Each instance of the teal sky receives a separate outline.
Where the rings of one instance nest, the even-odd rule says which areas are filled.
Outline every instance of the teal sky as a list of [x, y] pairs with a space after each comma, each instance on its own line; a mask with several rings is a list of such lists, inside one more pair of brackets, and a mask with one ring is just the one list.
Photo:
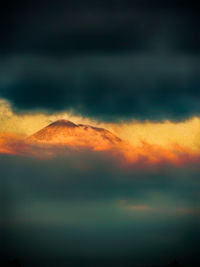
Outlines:
[[[57, 260], [64, 263], [71, 261], [75, 264], [77, 258], [90, 262], [100, 260], [107, 264], [109, 260], [113, 262], [117, 259], [125, 264], [136, 263], [145, 264], [168, 263], [175, 257], [185, 264], [198, 263], [199, 221], [199, 193], [198, 167], [192, 166], [185, 168], [174, 167], [170, 170], [166, 165], [159, 169], [127, 170], [116, 166], [113, 161], [102, 155], [94, 155], [89, 153], [81, 156], [77, 154], [73, 163], [67, 158], [57, 158], [45, 161], [9, 156], [1, 156], [0, 160], [2, 165], [1, 173], [2, 207], [4, 214], [1, 226], [1, 232], [6, 239], [3, 249], [6, 255], [10, 257], [18, 257], [25, 262], [38, 261], [53, 262]], [[90, 168], [84, 171], [76, 168], [76, 161], [87, 161], [91, 163]]]

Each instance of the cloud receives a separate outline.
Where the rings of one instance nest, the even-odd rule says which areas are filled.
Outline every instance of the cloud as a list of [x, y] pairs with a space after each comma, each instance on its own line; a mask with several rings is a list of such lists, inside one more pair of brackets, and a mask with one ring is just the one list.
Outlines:
[[135, 200], [134, 199], [131, 201], [127, 199], [123, 199], [119, 201], [119, 206], [126, 211], [129, 212], [138, 213], [136, 212], [142, 213], [146, 213], [161, 214], [165, 216], [167, 215], [169, 216], [173, 216], [175, 215], [176, 217], [181, 216], [195, 216], [199, 221], [200, 217], [200, 207], [194, 203], [194, 206], [190, 207], [188, 207], [185, 203], [183, 207], [180, 203], [173, 204], [170, 206], [161, 204], [163, 205], [160, 206], [159, 204], [155, 205], [155, 203], [151, 203], [151, 205], [141, 203], [137, 204], [131, 203]]
[[[15, 182], [19, 182], [19, 190], [27, 189], [23, 193], [19, 199], [25, 197], [38, 199], [36, 196], [47, 199], [50, 197], [61, 199], [95, 199], [102, 200], [106, 198], [111, 200], [116, 198], [120, 200], [126, 200], [120, 204], [145, 205], [149, 206], [154, 205], [159, 205], [158, 198], [169, 207], [173, 203], [173, 208], [180, 208], [179, 203], [175, 198], [178, 196], [180, 203], [194, 204], [198, 197], [199, 177], [198, 175], [199, 169], [198, 165], [184, 166], [181, 169], [174, 166], [169, 167], [164, 165], [159, 168], [156, 167], [139, 169], [131, 168], [124, 168], [121, 164], [116, 164], [116, 160], [108, 155], [110, 154], [88, 151], [70, 151], [70, 153], [53, 158], [44, 158], [43, 160], [31, 157], [4, 155], [0, 155], [2, 176], [1, 180], [14, 186]], [[152, 200], [147, 203], [143, 198], [145, 193]], [[137, 202], [131, 201], [135, 197], [137, 198]], [[27, 188], [24, 184], [30, 185]], [[40, 196], [40, 190], [43, 192]], [[3, 177], [7, 177], [4, 181]]]
[[63, 119], [71, 121], [77, 124], [83, 124], [106, 129], [123, 140], [131, 144], [135, 148], [144, 147], [144, 144], [155, 145], [159, 147], [166, 148], [169, 150], [177, 149], [181, 152], [193, 151], [198, 153], [200, 149], [199, 137], [200, 129], [200, 117], [193, 117], [188, 120], [176, 122], [165, 120], [160, 122], [148, 121], [143, 122], [135, 120], [131, 120], [127, 122], [122, 122], [124, 121], [114, 123], [106, 122], [102, 122], [88, 117], [78, 116], [69, 112], [58, 112], [50, 114], [47, 114], [43, 112], [25, 113], [17, 113], [13, 111], [8, 101], [0, 100], [0, 133], [12, 133], [20, 135], [23, 137], [31, 135], [35, 133], [55, 121]]
[[[68, 155], [72, 151], [80, 152], [89, 150], [107, 154], [118, 161], [128, 166], [136, 167], [167, 164], [175, 165], [180, 167], [186, 164], [195, 164], [199, 162], [200, 151], [198, 138], [200, 129], [199, 118], [195, 118], [182, 122], [173, 122], [167, 121], [159, 122], [142, 122], [134, 121], [127, 123], [100, 123], [96, 120], [75, 116], [69, 113], [56, 113], [49, 115], [44, 113], [24, 114], [17, 114], [10, 108], [9, 103], [5, 101], [1, 101], [0, 116], [1, 125], [0, 126], [0, 153], [20, 155], [43, 158], [56, 157], [60, 155]], [[42, 141], [36, 137], [37, 134], [29, 138], [30, 135], [34, 134], [38, 131], [42, 130], [44, 136], [47, 134], [46, 126], [57, 119], [70, 119], [70, 117], [76, 118], [77, 126], [80, 122], [92, 125], [87, 130], [83, 127], [78, 127], [69, 138], [55, 135], [55, 132], [48, 133], [51, 136]], [[103, 129], [99, 132], [96, 127]]]
[[[197, 234], [199, 230], [198, 213], [187, 211], [198, 210], [199, 204], [199, 167], [170, 168], [166, 167], [138, 170], [134, 169], [123, 169], [107, 156], [89, 152], [85, 152], [81, 154], [72, 153], [67, 157], [61, 157], [45, 160], [6, 155], [0, 155], [1, 172], [0, 181], [1, 198], [0, 205], [3, 220], [1, 220], [0, 230], [7, 243], [2, 249], [8, 257], [15, 255], [23, 259], [34, 260], [50, 260], [51, 258], [62, 259], [70, 255], [90, 257], [94, 252], [95, 257], [103, 257], [116, 258], [116, 252], [120, 260], [133, 258], [141, 262], [141, 255], [149, 261], [153, 258], [155, 262], [162, 260], [169, 261], [175, 252], [185, 262], [188, 257], [199, 262], [193, 247], [198, 246], [199, 239]], [[165, 260], [162, 254], [158, 254], [158, 247], [164, 247]], [[120, 201], [125, 200], [125, 204]], [[126, 209], [127, 204], [130, 209]], [[178, 208], [181, 212], [176, 212]]]
[[145, 120], [150, 119], [156, 120], [169, 119], [178, 120], [199, 114], [199, 90], [200, 82], [198, 73], [199, 67], [199, 31], [197, 26], [199, 22], [199, 15], [193, 4], [188, 1], [142, 1], [125, 1], [109, 2], [87, 1], [83, 4], [80, 0], [76, 5], [72, 2], [50, 3], [46, 4], [39, 2], [28, 1], [27, 3], [23, 3], [9, 7], [10, 16], [2, 14], [2, 20], [5, 26], [2, 32], [0, 50], [2, 57], [0, 84], [0, 96], [11, 101], [13, 106], [19, 111], [32, 111], [40, 109], [49, 112], [64, 110], [73, 111], [79, 114], [107, 121], [133, 118]]
[[[52, 141], [41, 141], [34, 137], [26, 138], [19, 135], [4, 133], [0, 133], [0, 154], [4, 154], [17, 155], [27, 157], [34, 157], [42, 159], [51, 158], [55, 158], [61, 156], [68, 158], [71, 153], [80, 154], [90, 151], [92, 153], [99, 155], [104, 155], [112, 159], [117, 166], [119, 164], [125, 168], [148, 168], [152, 166], [173, 165], [181, 168], [185, 165], [195, 165], [199, 163], [200, 158], [199, 151], [196, 151], [178, 144], [172, 144], [169, 146], [162, 146], [154, 144], [149, 144], [144, 141], [141, 144], [134, 146], [127, 142], [119, 139], [110, 133], [108, 132], [113, 139], [109, 140], [105, 139], [105, 136], [98, 135], [90, 136], [88, 131], [88, 137], [81, 139], [81, 136], [75, 138], [72, 136], [62, 142], [62, 138], [58, 143], [57, 139], [49, 139]], [[95, 134], [91, 130], [91, 134]]]
[[153, 208], [147, 205], [143, 204], [134, 205], [134, 204], [129, 203], [128, 204], [126, 200], [120, 200], [120, 205], [121, 205], [123, 209], [130, 211], [137, 212], [154, 212]]
[[200, 97], [199, 92], [200, 80], [198, 75], [199, 63], [198, 57], [190, 57], [174, 55], [174, 57], [153, 55], [127, 55], [119, 55], [96, 57], [87, 57], [57, 60], [49, 59], [46, 57], [36, 58], [19, 56], [4, 60], [1, 65], [2, 73], [0, 80], [0, 97], [7, 99], [11, 102], [14, 108], [19, 112], [31, 112], [40, 110], [52, 113], [63, 111], [72, 112], [75, 114], [106, 121], [115, 121], [131, 119], [132, 118], [142, 120], [161, 120], [165, 119], [180, 120], [199, 115], [199, 105]]

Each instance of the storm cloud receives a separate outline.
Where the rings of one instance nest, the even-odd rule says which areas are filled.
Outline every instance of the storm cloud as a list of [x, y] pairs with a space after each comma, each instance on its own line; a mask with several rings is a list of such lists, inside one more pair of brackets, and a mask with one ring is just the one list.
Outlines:
[[199, 15], [192, 1], [85, 1], [77, 1], [75, 5], [73, 1], [61, 1], [57, 4], [53, 1], [24, 1], [9, 6], [9, 14], [2, 14], [2, 40], [0, 46], [1, 60], [0, 97], [8, 99], [19, 112], [41, 110], [52, 112], [63, 110], [69, 110], [83, 115], [107, 121], [133, 118], [158, 120], [167, 119], [178, 120], [187, 118], [191, 116], [199, 115], [199, 105], [200, 97], [199, 92], [200, 80], [199, 75], [200, 39], [198, 27], [199, 23]]
[[66, 59], [51, 59], [44, 57], [12, 57], [3, 61], [1, 65], [0, 90], [0, 96], [9, 100], [17, 111], [31, 111], [44, 110], [47, 112], [53, 112], [65, 110], [103, 120], [114, 120], [134, 118], [139, 119], [150, 119], [154, 120], [169, 119], [177, 120], [187, 118], [195, 115], [199, 115], [200, 91], [200, 79], [198, 73], [200, 66], [199, 59], [194, 57], [166, 56], [149, 55], [144, 56], [130, 55], [117, 55], [113, 56], [89, 57]]

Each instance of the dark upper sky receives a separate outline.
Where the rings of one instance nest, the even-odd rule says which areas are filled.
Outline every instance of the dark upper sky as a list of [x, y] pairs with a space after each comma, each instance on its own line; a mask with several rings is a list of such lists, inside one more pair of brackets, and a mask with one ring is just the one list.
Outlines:
[[0, 79], [0, 96], [9, 100], [18, 111], [30, 111], [39, 109], [50, 111], [69, 110], [105, 120], [127, 119], [131, 118], [160, 120], [161, 119], [180, 119], [199, 114], [200, 87], [199, 68], [200, 37], [199, 28], [200, 21], [197, 6], [191, 1], [139, 1], [114, 0], [106, 1], [100, 0], [94, 1], [29, 1], [7, 2], [5, 8], [1, 8]]
[[198, 11], [191, 1], [149, 1], [137, 0], [133, 1], [121, 0], [103, 1], [105, 0], [77, 1], [33, 1], [28, 0], [15, 3], [7, 3], [7, 13], [2, 9], [3, 21], [3, 40], [1, 44], [2, 51], [9, 53], [32, 53], [61, 55], [83, 53], [111, 53], [119, 51], [136, 51], [134, 52], [147, 51], [162, 46], [171, 51], [185, 53], [198, 53], [200, 49], [200, 44], [198, 27], [199, 17]]

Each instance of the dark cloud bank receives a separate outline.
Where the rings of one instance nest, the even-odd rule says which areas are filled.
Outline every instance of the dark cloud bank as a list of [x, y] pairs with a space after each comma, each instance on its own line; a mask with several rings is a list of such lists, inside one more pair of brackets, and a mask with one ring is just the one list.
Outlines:
[[64, 110], [69, 110], [105, 120], [113, 120], [133, 118], [142, 119], [172, 119], [177, 120], [199, 114], [200, 89], [199, 64], [200, 41], [199, 24], [199, 15], [193, 2], [189, 1], [117, 1], [62, 1], [58, 4], [53, 1], [24, 1], [9, 6], [8, 13], [2, 14], [3, 30], [0, 48], [2, 58], [1, 63], [0, 96], [10, 100], [15, 108], [19, 111], [32, 111], [40, 109], [50, 112]]
[[[199, 167], [173, 168], [163, 167], [159, 169], [154, 168], [145, 170], [128, 169], [117, 166], [116, 162], [104, 154], [88, 153], [73, 153], [66, 157], [61, 157], [46, 161], [9, 156], [0, 156], [1, 172], [0, 180], [1, 184], [1, 207], [2, 215], [0, 231], [4, 241], [1, 250], [3, 257], [12, 258], [19, 257], [28, 266], [41, 266], [62, 266], [66, 266], [67, 262], [71, 266], [133, 266], [137, 264], [165, 264], [176, 256], [185, 266], [192, 266], [199, 263], [198, 251], [199, 237]], [[144, 210], [131, 209], [130, 206], [145, 206]]]

